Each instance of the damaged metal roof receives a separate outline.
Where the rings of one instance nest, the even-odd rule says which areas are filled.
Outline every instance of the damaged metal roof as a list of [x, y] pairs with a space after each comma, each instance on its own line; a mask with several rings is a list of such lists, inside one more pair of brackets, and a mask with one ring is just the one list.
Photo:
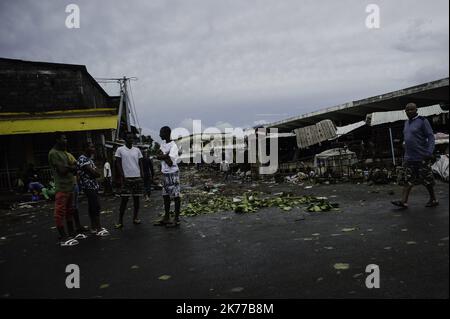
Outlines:
[[265, 128], [278, 128], [280, 132], [289, 132], [295, 129], [315, 124], [323, 120], [328, 119], [332, 120], [337, 126], [343, 126], [360, 121], [364, 121], [367, 114], [375, 112], [402, 110], [408, 102], [414, 102], [419, 107], [439, 104], [448, 110], [449, 96], [449, 77], [380, 95], [379, 95], [360, 100], [353, 101], [332, 107], [271, 123], [264, 125]]
[[[408, 119], [406, 114], [404, 110], [397, 110], [399, 111], [381, 112], [375, 112], [371, 114], [367, 115], [367, 123], [371, 126], [379, 125], [387, 123], [391, 123], [399, 121], [404, 121]], [[435, 115], [439, 115], [444, 113], [448, 113], [448, 111], [443, 111], [439, 104], [426, 107], [418, 108], [418, 115], [426, 117]]]

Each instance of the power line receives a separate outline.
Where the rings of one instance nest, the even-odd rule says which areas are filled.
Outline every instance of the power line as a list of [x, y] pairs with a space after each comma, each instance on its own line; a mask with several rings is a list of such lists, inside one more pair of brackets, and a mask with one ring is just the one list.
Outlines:
[[131, 81], [129, 86], [130, 88], [130, 92], [132, 103], [131, 102], [132, 106], [132, 111], [133, 109], [135, 119], [139, 128], [141, 128], [137, 114], [136, 106], [135, 105], [134, 96], [131, 84]]

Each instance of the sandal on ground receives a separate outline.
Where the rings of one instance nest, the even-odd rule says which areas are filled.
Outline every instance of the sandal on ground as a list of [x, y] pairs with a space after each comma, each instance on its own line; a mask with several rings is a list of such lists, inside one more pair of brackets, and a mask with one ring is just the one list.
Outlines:
[[141, 224], [141, 220], [139, 219], [134, 219], [133, 221], [133, 225], [134, 224], [136, 225]]
[[170, 223], [170, 220], [166, 218], [162, 218], [162, 219], [157, 220], [152, 224], [155, 226], [164, 226], [169, 223]]
[[173, 228], [178, 227], [180, 226], [180, 222], [179, 220], [175, 220], [171, 222], [170, 222], [165, 225], [168, 228]]
[[75, 240], [79, 240], [86, 239], [87, 237], [87, 236], [81, 233], [77, 234], [74, 238]]
[[392, 201], [391, 203], [396, 206], [403, 208], [408, 208], [408, 205], [403, 202], [399, 200], [395, 201]]
[[96, 233], [96, 236], [103, 237], [110, 235], [109, 231], [104, 228], [100, 228], [102, 229]]
[[115, 224], [114, 228], [117, 229], [122, 229], [124, 227], [122, 223], [117, 223], [119, 224]]
[[436, 200], [431, 200], [427, 202], [425, 206], [426, 207], [435, 207], [439, 205], [439, 202]]
[[65, 241], [61, 241], [60, 244], [61, 247], [66, 247], [78, 245], [80, 243], [75, 239], [69, 239]]

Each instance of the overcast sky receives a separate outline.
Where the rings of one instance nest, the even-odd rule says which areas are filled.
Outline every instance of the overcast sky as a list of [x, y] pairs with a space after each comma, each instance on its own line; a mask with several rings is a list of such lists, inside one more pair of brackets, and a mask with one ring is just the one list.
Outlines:
[[[0, 0], [0, 57], [86, 65], [93, 77], [110, 77], [133, 76], [139, 79], [131, 84], [141, 126], [156, 131], [163, 125], [190, 127], [189, 119], [201, 119], [204, 125], [247, 127], [260, 123], [270, 122], [343, 103], [446, 77], [449, 71], [449, 0], [392, 0], [386, 1], [336, 0], [162, 0], [123, 1]], [[76, 3], [82, 12], [80, 29], [68, 29], [65, 25], [66, 16], [65, 9], [69, 3]], [[365, 7], [372, 2], [380, 6], [380, 29], [367, 29]], [[118, 85], [109, 84], [105, 87], [110, 94], [118, 94]]]

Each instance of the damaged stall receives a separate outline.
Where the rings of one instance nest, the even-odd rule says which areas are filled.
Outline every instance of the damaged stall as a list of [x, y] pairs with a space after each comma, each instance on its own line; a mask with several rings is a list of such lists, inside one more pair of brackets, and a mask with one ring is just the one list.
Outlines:
[[350, 177], [353, 171], [353, 167], [358, 161], [356, 153], [349, 150], [345, 148], [335, 148], [319, 153], [314, 156], [314, 167], [318, 178], [331, 179], [340, 179], [346, 177]]

